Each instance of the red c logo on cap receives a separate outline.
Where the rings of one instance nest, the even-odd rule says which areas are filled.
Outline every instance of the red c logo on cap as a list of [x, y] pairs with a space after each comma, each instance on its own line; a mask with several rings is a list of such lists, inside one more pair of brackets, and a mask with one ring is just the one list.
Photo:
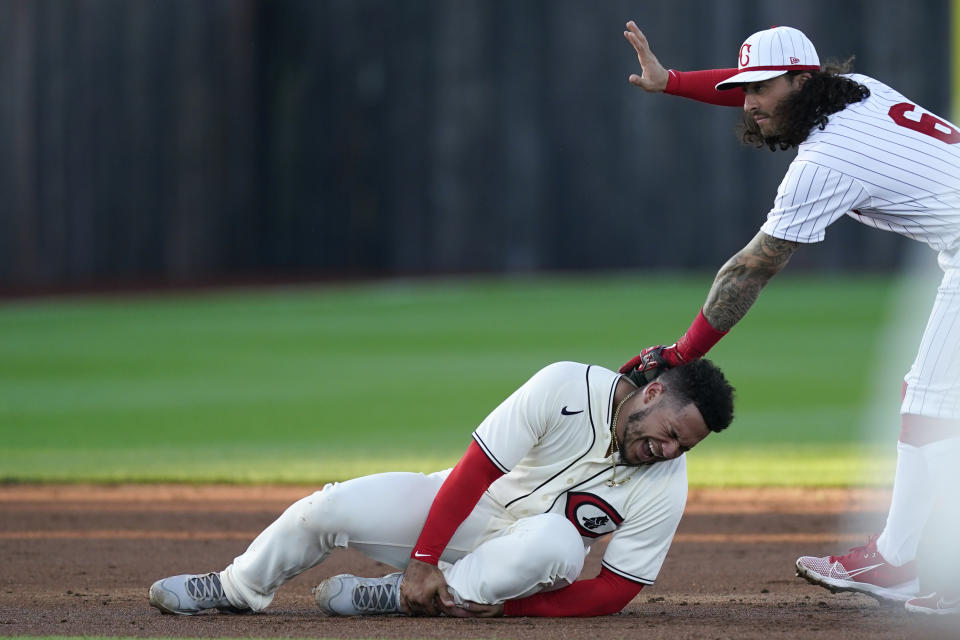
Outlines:
[[739, 65], [742, 67], [749, 65], [750, 58], [749, 53], [751, 48], [751, 44], [744, 43], [741, 47], [739, 55]]

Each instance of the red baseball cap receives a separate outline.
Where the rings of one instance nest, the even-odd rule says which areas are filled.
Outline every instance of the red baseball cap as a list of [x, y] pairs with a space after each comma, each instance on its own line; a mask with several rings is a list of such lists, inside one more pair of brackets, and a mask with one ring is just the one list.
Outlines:
[[762, 81], [785, 74], [789, 71], [813, 71], [820, 70], [820, 62], [816, 51], [812, 43], [801, 31], [791, 27], [779, 26], [754, 33], [743, 42], [739, 51], [738, 64], [739, 73], [716, 85], [717, 91], [735, 88], [745, 83]]

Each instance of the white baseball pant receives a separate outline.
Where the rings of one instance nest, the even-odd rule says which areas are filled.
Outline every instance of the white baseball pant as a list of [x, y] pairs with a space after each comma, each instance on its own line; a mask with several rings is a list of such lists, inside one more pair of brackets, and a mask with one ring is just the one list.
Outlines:
[[898, 457], [891, 504], [884, 529], [877, 541], [877, 549], [887, 561], [898, 566], [916, 559], [926, 526], [939, 499], [944, 513], [940, 515], [952, 531], [960, 531], [960, 508], [951, 493], [960, 483], [960, 247], [939, 254], [939, 263], [944, 273], [915, 361], [905, 379], [906, 390], [901, 407], [901, 414], [944, 419], [951, 428], [925, 444], [906, 441], [898, 442]]
[[901, 413], [938, 418], [960, 420], [960, 246], [950, 251], [940, 252], [939, 263], [945, 273], [937, 292], [934, 304], [915, 360], [905, 379], [907, 386], [906, 393], [901, 408]]
[[[326, 485], [323, 489], [294, 503], [253, 541], [247, 550], [220, 574], [225, 593], [233, 605], [258, 611], [266, 608], [281, 585], [325, 559], [335, 548], [356, 548], [371, 558], [401, 569], [405, 568], [433, 500], [449, 470], [428, 475], [402, 472], [378, 474]], [[461, 600], [492, 604], [566, 586], [578, 578], [588, 549], [573, 525], [565, 517], [550, 513], [515, 519], [485, 494], [476, 507], [458, 529], [441, 557], [440, 567], [453, 594]]]

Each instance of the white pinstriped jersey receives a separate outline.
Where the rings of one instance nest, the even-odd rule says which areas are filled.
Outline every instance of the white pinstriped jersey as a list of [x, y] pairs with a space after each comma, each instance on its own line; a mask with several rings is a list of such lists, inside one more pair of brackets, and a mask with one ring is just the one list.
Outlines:
[[618, 481], [634, 473], [626, 484], [613, 488], [606, 485], [612, 474], [611, 458], [605, 455], [611, 444], [610, 424], [615, 390], [621, 376], [605, 368], [563, 361], [545, 367], [510, 396], [485, 419], [472, 435], [489, 458], [506, 474], [491, 485], [487, 493], [515, 519], [551, 511], [568, 517], [589, 547], [594, 539], [608, 533], [613, 534], [602, 560], [603, 567], [625, 578], [644, 584], [653, 584], [671, 543], [685, 505], [687, 490], [685, 456], [640, 467], [618, 465]]
[[779, 187], [774, 206], [760, 230], [773, 237], [804, 243], [823, 241], [826, 227], [845, 214], [869, 226], [898, 233], [925, 243], [939, 251], [960, 245], [960, 130], [950, 123], [928, 112], [881, 82], [860, 74], [849, 74], [849, 78], [868, 87], [872, 95], [861, 102], [851, 104], [841, 111], [831, 115], [824, 130], [815, 128], [801, 146]]

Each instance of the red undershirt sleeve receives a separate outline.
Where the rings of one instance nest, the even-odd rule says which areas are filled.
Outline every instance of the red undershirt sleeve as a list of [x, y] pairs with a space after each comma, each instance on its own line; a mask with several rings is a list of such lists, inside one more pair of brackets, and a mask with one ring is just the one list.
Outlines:
[[599, 575], [593, 579], [578, 581], [573, 584], [559, 590], [539, 593], [522, 599], [506, 601], [504, 605], [504, 616], [546, 616], [550, 617], [571, 616], [583, 617], [607, 615], [619, 612], [641, 591], [644, 585], [628, 580], [602, 567]]
[[678, 353], [684, 361], [689, 361], [703, 357], [718, 341], [730, 331], [719, 331], [712, 326], [706, 318], [701, 309], [695, 319], [684, 335], [677, 341], [676, 346]]
[[736, 74], [739, 69], [717, 69], [685, 72], [669, 69], [667, 86], [663, 92], [719, 106], [743, 107], [744, 101], [744, 94], [742, 89], [738, 88], [720, 91], [714, 89], [716, 84]]
[[429, 510], [423, 529], [411, 554], [411, 558], [434, 565], [438, 563], [441, 555], [457, 529], [474, 508], [485, 490], [497, 479], [503, 475], [502, 471], [489, 459], [477, 443], [473, 440], [464, 455], [443, 483]]

